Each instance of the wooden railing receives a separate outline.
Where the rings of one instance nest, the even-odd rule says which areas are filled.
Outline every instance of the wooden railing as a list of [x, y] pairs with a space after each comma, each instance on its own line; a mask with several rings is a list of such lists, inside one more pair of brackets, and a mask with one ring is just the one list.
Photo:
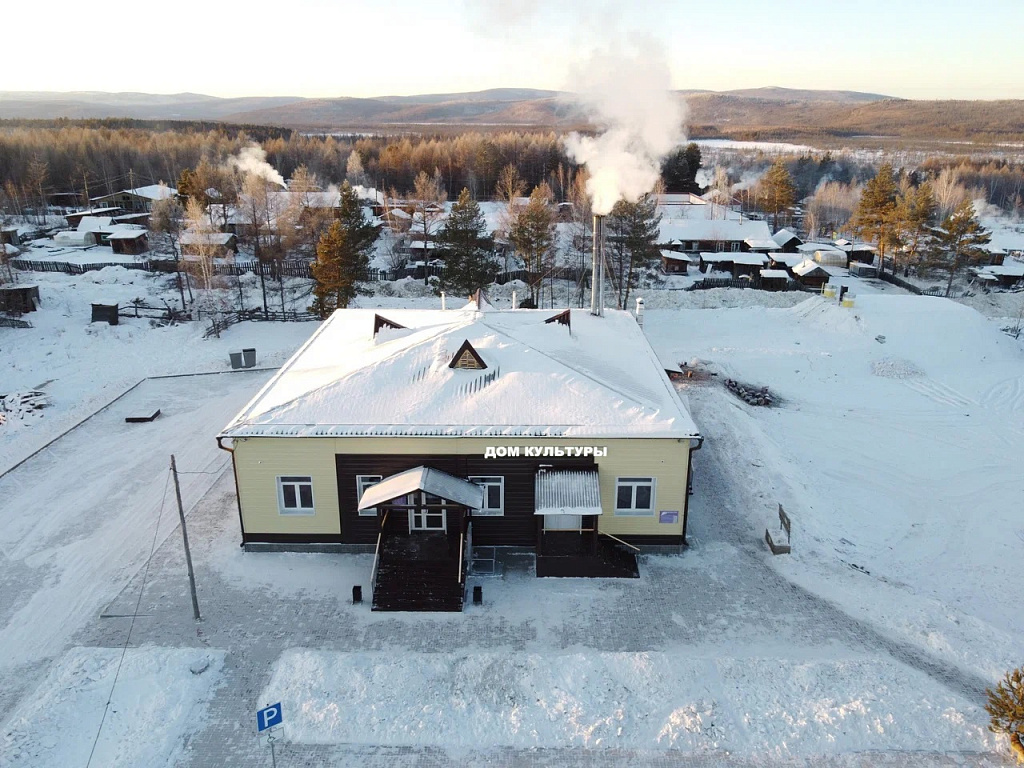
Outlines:
[[384, 526], [389, 512], [385, 512], [381, 522], [381, 529], [379, 533], [375, 550], [375, 554], [371, 572], [370, 586], [371, 600], [375, 587], [376, 577], [379, 561], [380, 551]]
[[638, 553], [642, 552], [639, 548], [609, 533], [600, 530], [598, 534], [606, 536], [623, 545], [633, 550]]

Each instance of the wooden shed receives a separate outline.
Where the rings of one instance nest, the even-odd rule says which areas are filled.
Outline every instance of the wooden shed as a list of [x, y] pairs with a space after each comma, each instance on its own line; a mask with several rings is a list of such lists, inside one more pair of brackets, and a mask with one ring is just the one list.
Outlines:
[[108, 242], [114, 254], [131, 255], [136, 255], [149, 251], [148, 236], [146, 230], [116, 230], [107, 236]]
[[40, 305], [39, 290], [37, 285], [9, 285], [0, 287], [0, 311], [11, 313], [23, 313], [35, 311]]
[[796, 280], [806, 287], [819, 288], [829, 281], [830, 274], [817, 263], [810, 259], [806, 259], [792, 268], [792, 272]]

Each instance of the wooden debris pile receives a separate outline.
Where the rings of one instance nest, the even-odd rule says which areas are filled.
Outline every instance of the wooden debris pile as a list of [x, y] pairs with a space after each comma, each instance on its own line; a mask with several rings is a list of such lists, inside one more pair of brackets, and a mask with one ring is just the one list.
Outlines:
[[49, 403], [45, 394], [41, 391], [31, 390], [22, 392], [17, 392], [6, 395], [0, 395], [0, 425], [17, 418], [23, 420], [27, 418], [42, 417], [41, 412]]

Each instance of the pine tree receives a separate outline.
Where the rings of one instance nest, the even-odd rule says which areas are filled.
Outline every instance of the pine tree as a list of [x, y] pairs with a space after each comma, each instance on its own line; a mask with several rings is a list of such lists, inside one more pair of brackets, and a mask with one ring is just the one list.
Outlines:
[[378, 235], [377, 227], [365, 220], [358, 199], [346, 181], [341, 190], [341, 199], [338, 218], [321, 236], [317, 246], [317, 257], [311, 269], [315, 281], [313, 289], [314, 299], [310, 309], [322, 318], [326, 318], [336, 309], [346, 308], [357, 293], [358, 282], [366, 279], [369, 262], [369, 254]]
[[1017, 755], [1018, 762], [1024, 762], [1024, 745], [1021, 740], [1024, 735], [1024, 666], [1006, 673], [1002, 681], [998, 683], [995, 689], [987, 689], [988, 703], [984, 706], [991, 719], [989, 730], [995, 733], [1005, 733], [1010, 735], [1011, 747]]
[[[931, 187], [927, 181], [918, 186], [909, 189], [900, 197], [895, 214], [899, 230], [896, 238], [902, 246], [905, 265], [916, 263], [920, 256], [921, 247], [924, 243], [930, 228], [934, 223], [937, 207]], [[894, 267], [899, 267], [894, 258]]]
[[964, 200], [942, 223], [940, 227], [930, 229], [930, 237], [926, 257], [926, 267], [942, 272], [948, 272], [948, 276], [945, 295], [949, 296], [954, 278], [964, 267], [981, 261], [988, 257], [988, 251], [982, 248], [991, 241], [990, 233], [983, 228], [978, 221], [971, 200]]
[[877, 244], [879, 256], [879, 271], [884, 272], [884, 258], [887, 246], [896, 245], [896, 236], [898, 231], [897, 212], [897, 186], [892, 166], [887, 163], [882, 165], [875, 177], [867, 182], [851, 223], [856, 234]]
[[679, 147], [673, 151], [662, 161], [661, 176], [666, 192], [672, 194], [683, 194], [688, 193], [699, 194], [701, 190], [695, 179], [702, 163], [701, 153], [698, 145], [692, 142], [685, 147]]
[[660, 233], [661, 216], [657, 211], [655, 198], [646, 194], [635, 201], [620, 200], [614, 207], [607, 219], [607, 253], [617, 286], [619, 309], [627, 308], [631, 287], [635, 284], [638, 271], [651, 265], [660, 256], [657, 244]]
[[762, 209], [773, 217], [773, 229], [778, 230], [779, 215], [790, 209], [796, 203], [796, 188], [789, 172], [781, 160], [776, 160], [758, 183], [757, 196]]
[[547, 184], [542, 183], [534, 189], [526, 206], [521, 209], [512, 226], [509, 239], [516, 251], [523, 259], [525, 268], [529, 273], [530, 299], [536, 304], [538, 300], [540, 285], [550, 261], [554, 244], [554, 215], [550, 205], [551, 192]]
[[469, 190], [464, 188], [453, 205], [443, 227], [438, 235], [439, 255], [445, 259], [445, 268], [439, 285], [443, 289], [467, 295], [489, 283], [493, 278], [494, 265], [490, 252], [485, 220], [477, 202], [471, 198]]

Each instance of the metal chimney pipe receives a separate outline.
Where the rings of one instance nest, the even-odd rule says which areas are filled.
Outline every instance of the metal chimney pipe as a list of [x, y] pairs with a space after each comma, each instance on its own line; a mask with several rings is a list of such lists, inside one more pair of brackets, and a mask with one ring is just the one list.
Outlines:
[[636, 298], [636, 321], [639, 327], [643, 328], [644, 298]]
[[597, 316], [603, 316], [604, 248], [604, 215], [594, 215], [593, 220], [592, 282], [591, 287], [591, 314]]

